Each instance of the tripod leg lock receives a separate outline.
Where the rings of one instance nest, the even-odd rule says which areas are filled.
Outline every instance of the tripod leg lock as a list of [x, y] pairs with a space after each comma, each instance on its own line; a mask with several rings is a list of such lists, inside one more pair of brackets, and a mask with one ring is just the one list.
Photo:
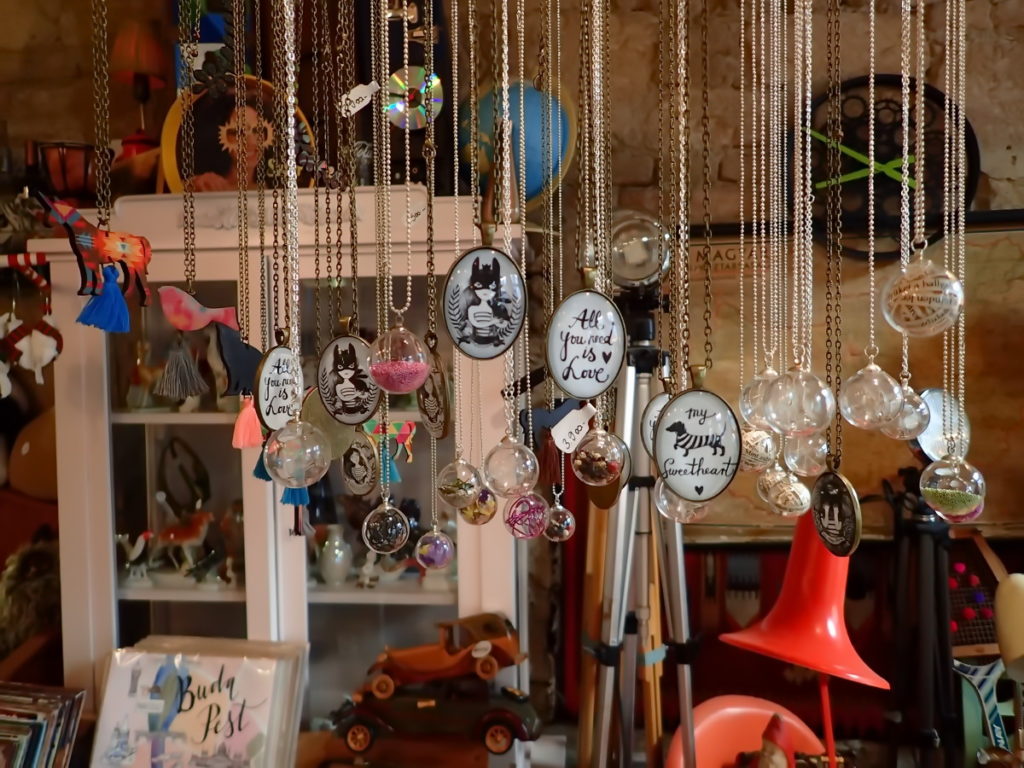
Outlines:
[[665, 645], [676, 664], [680, 664], [691, 665], [695, 663], [701, 642], [701, 636], [697, 635], [681, 643], [666, 640]]
[[621, 659], [622, 645], [611, 645], [603, 643], [591, 643], [589, 644], [584, 644], [584, 651], [593, 655], [600, 665], [608, 667], [618, 667]]

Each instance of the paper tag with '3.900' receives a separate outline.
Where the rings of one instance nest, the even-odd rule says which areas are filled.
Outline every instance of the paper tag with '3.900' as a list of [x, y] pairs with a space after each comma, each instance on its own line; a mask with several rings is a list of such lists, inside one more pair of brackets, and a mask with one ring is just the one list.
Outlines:
[[559, 421], [551, 430], [551, 434], [558, 449], [564, 453], [572, 453], [589, 431], [589, 422], [596, 413], [596, 408], [588, 402], [578, 409], [572, 411]]

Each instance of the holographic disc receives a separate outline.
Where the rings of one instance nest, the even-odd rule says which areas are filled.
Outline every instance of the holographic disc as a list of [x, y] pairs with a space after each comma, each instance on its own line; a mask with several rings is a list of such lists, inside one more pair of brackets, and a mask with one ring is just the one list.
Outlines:
[[408, 66], [408, 83], [406, 83], [406, 68], [399, 69], [390, 76], [387, 86], [388, 105], [386, 111], [389, 121], [397, 127], [404, 130], [408, 126], [412, 131], [426, 128], [428, 118], [427, 111], [429, 107], [431, 118], [436, 118], [443, 106], [443, 88], [439, 77], [435, 74], [428, 75], [422, 66]]

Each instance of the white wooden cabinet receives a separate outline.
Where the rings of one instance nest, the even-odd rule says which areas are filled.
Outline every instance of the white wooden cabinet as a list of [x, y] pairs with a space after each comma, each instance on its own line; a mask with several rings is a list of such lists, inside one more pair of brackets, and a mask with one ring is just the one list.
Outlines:
[[[79, 270], [65, 240], [35, 240], [28, 248], [46, 253], [51, 263], [54, 318], [64, 337], [64, 351], [55, 364], [64, 664], [67, 683], [87, 689], [93, 709], [106, 654], [125, 640], [127, 614], [148, 622], [152, 631], [238, 635], [258, 639], [311, 642], [311, 672], [307, 716], [326, 716], [353, 679], [361, 677], [385, 643], [430, 642], [436, 637], [433, 621], [490, 610], [505, 612], [526, 636], [525, 580], [515, 541], [497, 519], [480, 528], [457, 522], [457, 577], [450, 591], [426, 591], [410, 580], [368, 591], [351, 585], [333, 591], [310, 584], [305, 539], [291, 535], [292, 511], [277, 502], [281, 490], [251, 476], [259, 451], [230, 449], [233, 415], [209, 409], [194, 413], [128, 411], [112, 394], [127, 371], [118, 361], [143, 327], [149, 335], [165, 325], [155, 291], [160, 284], [182, 283], [182, 209], [180, 196], [123, 197], [115, 207], [112, 228], [147, 236], [154, 250], [148, 276], [154, 290], [152, 303], [124, 340], [74, 322], [86, 298], [78, 296]], [[191, 587], [130, 586], [123, 584], [115, 555], [115, 521], [130, 519], [157, 526], [161, 520], [154, 496], [160, 442], [175, 434], [196, 446], [210, 472], [216, 504], [241, 499], [244, 508], [245, 588], [208, 590]], [[234, 193], [197, 195], [197, 294], [232, 306], [239, 264]], [[463, 224], [462, 249], [471, 244], [471, 201], [443, 197], [437, 201], [435, 248], [438, 273], [441, 279], [454, 259], [455, 205]], [[484, 451], [497, 442], [505, 431], [499, 391], [503, 382], [501, 360], [481, 363]], [[424, 429], [413, 466], [400, 465], [404, 482], [394, 487], [396, 495], [417, 497], [427, 518], [433, 485], [429, 475]], [[374, 272], [373, 189], [358, 190], [360, 273], [370, 279]], [[303, 189], [300, 202], [301, 275], [306, 297], [314, 274], [313, 192]], [[250, 251], [245, 262], [253, 288], [248, 327], [258, 330], [260, 265], [255, 194], [249, 194]], [[425, 273], [426, 193], [415, 187], [412, 196], [413, 273]], [[394, 189], [392, 206], [395, 270], [402, 271], [405, 258], [404, 190]], [[425, 303], [418, 296], [406, 322], [422, 329]], [[373, 325], [373, 304], [366, 299], [361, 306], [362, 325]], [[450, 459], [451, 437], [439, 451], [439, 467]], [[510, 682], [527, 688], [526, 669], [519, 668]], [[311, 342], [304, 347], [304, 356], [316, 356]]]

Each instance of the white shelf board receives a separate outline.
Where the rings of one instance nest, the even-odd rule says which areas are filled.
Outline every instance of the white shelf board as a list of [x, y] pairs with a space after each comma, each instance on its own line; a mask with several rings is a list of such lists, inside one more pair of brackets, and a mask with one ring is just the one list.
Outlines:
[[436, 606], [455, 605], [457, 601], [456, 583], [450, 582], [445, 590], [424, 589], [416, 579], [404, 579], [396, 582], [383, 584], [370, 588], [359, 588], [354, 581], [339, 587], [329, 587], [319, 583], [308, 588], [308, 602], [312, 604], [357, 604], [380, 605], [431, 605]]
[[119, 600], [132, 601], [165, 602], [245, 602], [245, 591], [241, 589], [227, 588], [212, 590], [196, 588], [183, 588], [120, 586], [118, 590]]
[[233, 425], [237, 417], [237, 413], [215, 412], [198, 412], [186, 413], [167, 411], [123, 411], [111, 413], [111, 424], [157, 425]]

